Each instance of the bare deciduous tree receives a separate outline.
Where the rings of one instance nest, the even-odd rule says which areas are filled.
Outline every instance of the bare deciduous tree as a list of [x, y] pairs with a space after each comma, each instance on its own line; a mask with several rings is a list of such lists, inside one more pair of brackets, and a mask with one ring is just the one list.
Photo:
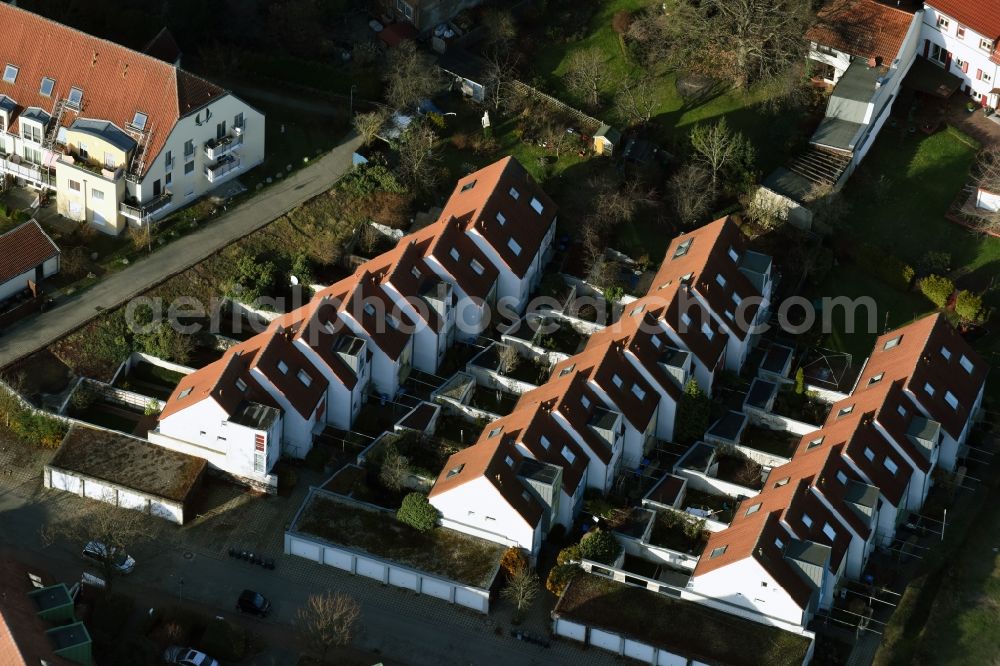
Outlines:
[[374, 111], [356, 114], [353, 120], [353, 124], [360, 136], [364, 145], [370, 144], [376, 137], [381, 130], [385, 122], [386, 118], [385, 114], [381, 111]]
[[713, 190], [719, 188], [719, 179], [728, 168], [735, 167], [746, 167], [748, 159], [752, 160], [752, 148], [741, 133], [731, 131], [724, 117], [721, 121], [711, 124], [699, 123], [691, 132], [690, 139], [697, 158], [704, 163], [710, 172]]
[[140, 251], [144, 249], [151, 252], [152, 248], [152, 228], [150, 222], [130, 225], [128, 229], [130, 238], [135, 249]]
[[507, 375], [515, 370], [521, 360], [521, 358], [516, 349], [511, 345], [498, 346], [497, 354], [498, 362], [498, 368], [502, 374]]
[[772, 230], [784, 224], [788, 218], [788, 207], [774, 195], [761, 188], [753, 188], [740, 199], [743, 205], [748, 219], [760, 228], [767, 230]]
[[377, 249], [381, 234], [370, 222], [363, 222], [359, 231], [359, 235], [358, 242], [361, 248], [365, 253], [370, 255]]
[[601, 90], [608, 82], [610, 74], [604, 53], [597, 46], [586, 49], [575, 51], [570, 58], [564, 78], [569, 90], [580, 97], [585, 103], [592, 107], [597, 107], [600, 102]]
[[676, 9], [685, 15], [685, 21], [671, 21], [675, 37], [685, 37], [671, 41], [680, 56], [696, 70], [717, 79], [723, 77], [735, 87], [745, 88], [757, 82], [771, 80], [804, 58], [809, 43], [802, 38], [813, 19], [810, 3], [799, 0], [683, 0]]
[[627, 77], [620, 86], [615, 98], [615, 107], [620, 117], [629, 125], [649, 122], [655, 109], [655, 93], [653, 85], [648, 75], [636, 78]]
[[383, 76], [386, 83], [385, 97], [389, 104], [396, 109], [413, 107], [419, 101], [430, 97], [442, 87], [442, 78], [434, 60], [428, 55], [418, 50], [416, 44], [410, 40], [402, 42], [390, 51]]
[[319, 595], [311, 595], [303, 608], [298, 609], [297, 617], [301, 636], [308, 649], [325, 662], [330, 649], [349, 645], [356, 631], [361, 615], [361, 608], [357, 601], [345, 593], [328, 591]]
[[520, 57], [517, 51], [501, 45], [498, 45], [487, 49], [484, 55], [485, 64], [484, 75], [484, 102], [498, 112], [502, 108], [507, 109], [511, 107], [516, 96], [512, 89], [512, 85], [520, 62]]
[[428, 125], [414, 123], [406, 133], [400, 145], [399, 152], [400, 161], [399, 166], [401, 176], [406, 182], [420, 190], [425, 191], [432, 189], [437, 183], [440, 176], [438, 165], [439, 161], [439, 155], [436, 149], [438, 138], [435, 132]]
[[407, 478], [410, 473], [409, 462], [407, 458], [399, 453], [398, 449], [393, 445], [389, 443], [384, 454], [379, 472], [379, 480], [382, 485], [391, 490], [398, 491], [402, 489]]
[[492, 7], [487, 9], [483, 12], [482, 19], [482, 24], [486, 30], [488, 43], [493, 44], [504, 44], [514, 39], [517, 35], [517, 26], [510, 10], [496, 7]]
[[102, 500], [87, 500], [84, 510], [78, 514], [62, 516], [44, 526], [43, 531], [47, 542], [60, 538], [71, 542], [74, 547], [81, 547], [88, 542], [95, 541], [105, 545], [104, 556], [96, 563], [106, 584], [105, 592], [110, 593], [114, 580], [120, 573], [119, 567], [127, 559], [127, 550], [154, 537], [158, 530], [157, 519], [145, 512], [115, 506], [115, 498], [107, 492]]
[[683, 166], [671, 177], [668, 186], [676, 215], [681, 224], [686, 227], [692, 227], [709, 212], [716, 197], [716, 192], [711, 176], [707, 170], [699, 164], [688, 163]]
[[538, 594], [540, 587], [538, 575], [534, 570], [522, 565], [508, 576], [507, 585], [501, 592], [503, 597], [514, 603], [519, 614], [529, 607]]

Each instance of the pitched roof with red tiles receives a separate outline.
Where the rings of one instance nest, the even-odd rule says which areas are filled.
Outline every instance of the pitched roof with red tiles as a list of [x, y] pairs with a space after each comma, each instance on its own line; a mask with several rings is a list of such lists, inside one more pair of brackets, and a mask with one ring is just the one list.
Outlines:
[[383, 273], [374, 274], [366, 270], [360, 270], [349, 278], [325, 290], [321, 294], [332, 295], [338, 287], [347, 286], [350, 290], [342, 302], [340, 310], [348, 313], [359, 323], [375, 344], [393, 360], [397, 360], [409, 342], [411, 337], [405, 330], [412, 331], [415, 324], [409, 316], [399, 308], [385, 292], [381, 284], [388, 266], [384, 266]]
[[[38, 607], [29, 595], [34, 589], [28, 574], [39, 575], [43, 573], [34, 565], [29, 567], [18, 561], [3, 558], [0, 562], [0, 636], [0, 664], [7, 666], [36, 666], [40, 664], [48, 664], [52, 666], [71, 666], [74, 662], [56, 654], [57, 647], [45, 632], [54, 627], [40, 617]], [[42, 577], [44, 585], [53, 585], [51, 578], [47, 574]]]
[[677, 281], [673, 281], [651, 291], [648, 295], [629, 304], [624, 315], [630, 316], [639, 309], [639, 314], [649, 314], [676, 334], [685, 349], [694, 354], [708, 369], [713, 369], [719, 364], [727, 346], [729, 335], [716, 321], [702, 304], [687, 291], [687, 287], [679, 285]]
[[[943, 429], [954, 438], [958, 438], [970, 418], [972, 407], [983, 386], [989, 369], [987, 364], [948, 322], [941, 313], [927, 316], [880, 336], [876, 341], [873, 353], [866, 364], [856, 386], [862, 391], [879, 375], [890, 381], [904, 380], [905, 386], [928, 412], [932, 419], [941, 423]], [[953, 408], [946, 400], [949, 393], [954, 396], [957, 403]], [[933, 396], [926, 389], [928, 384], [933, 388]]]
[[[51, 114], [57, 100], [67, 98], [73, 86], [83, 91], [82, 104], [78, 114], [67, 111], [62, 118], [62, 125], [69, 126], [77, 117], [107, 120], [124, 129], [132, 123], [137, 112], [147, 115], [146, 129], [149, 133], [147, 156], [154, 157], [158, 155], [177, 121], [228, 93], [218, 86], [156, 58], [87, 34], [6, 3], [0, 3], [0, 23], [3, 27], [3, 37], [0, 41], [0, 63], [13, 65], [19, 69], [14, 84], [0, 80], [0, 93], [13, 99], [18, 105], [17, 116], [28, 107], [38, 107]], [[50, 97], [40, 93], [42, 77], [56, 81]], [[145, 161], [147, 171], [156, 160], [149, 159]]]
[[59, 254], [60, 250], [35, 220], [31, 220], [0, 236], [0, 285], [18, 277], [42, 264], [47, 260]]
[[[475, 230], [486, 240], [515, 275], [523, 278], [540, 249], [545, 236], [556, 217], [557, 207], [518, 161], [509, 156], [461, 179], [442, 210], [440, 219], [457, 218], [469, 231]], [[535, 201], [540, 205], [541, 213], [531, 205]], [[521, 249], [517, 252], [511, 245], [511, 240]]]
[[[983, 36], [996, 42], [1000, 41], [1000, 0], [928, 0], [925, 4], [954, 19], [958, 22]], [[999, 45], [995, 43], [994, 49]]]
[[281, 393], [297, 412], [305, 419], [309, 419], [325, 395], [328, 387], [328, 381], [292, 342], [294, 331], [278, 325], [270, 327], [268, 331], [257, 337], [263, 337], [263, 344], [249, 367], [253, 370], [259, 371], [277, 391]]
[[914, 18], [914, 14], [871, 0], [832, 0], [818, 11], [816, 22], [806, 31], [805, 38], [820, 45], [827, 46], [856, 57], [866, 58], [877, 58], [887, 65], [892, 63], [899, 53], [910, 25]]
[[[727, 317], [727, 312], [735, 316], [738, 307], [733, 296], [744, 299], [762, 296], [740, 269], [739, 262], [746, 250], [746, 241], [744, 235], [729, 216], [709, 223], [697, 229], [674, 239], [668, 247], [665, 258], [651, 284], [649, 295], [654, 295], [663, 288], [682, 283], [690, 285], [705, 301], [717, 317], [730, 321], [727, 325], [740, 340], [744, 339], [749, 331], [744, 327], [736, 324], [735, 319]], [[752, 321], [759, 306], [747, 303], [743, 315], [746, 321]]]
[[[499, 272], [496, 266], [490, 261], [479, 247], [465, 234], [459, 221], [453, 218], [443, 218], [433, 224], [410, 235], [415, 240], [423, 246], [422, 241], [427, 240], [425, 257], [433, 257], [455, 281], [458, 288], [470, 298], [484, 301], [489, 295], [497, 281]], [[453, 256], [453, 251], [458, 257]]]
[[344, 335], [350, 335], [338, 315], [336, 303], [329, 298], [317, 297], [304, 306], [275, 320], [273, 324], [292, 331], [293, 335], [292, 339], [296, 341], [301, 340], [316, 352], [337, 378], [349, 390], [353, 390], [357, 383], [358, 379], [355, 373], [343, 360], [336, 351], [339, 342]]
[[526, 456], [518, 448], [511, 437], [504, 436], [504, 431], [495, 432], [496, 426], [487, 426], [476, 444], [450, 456], [445, 466], [428, 495], [432, 499], [477, 479], [484, 478], [494, 487], [507, 503], [532, 527], [537, 525], [544, 512], [542, 507], [517, 476], [517, 470]]
[[429, 244], [427, 241], [419, 242], [409, 237], [404, 237], [397, 245], [396, 249], [389, 253], [388, 259], [392, 262], [383, 280], [395, 288], [404, 299], [409, 303], [428, 326], [436, 332], [440, 331], [444, 323], [439, 313], [424, 299], [424, 294], [433, 287], [444, 282], [427, 264], [424, 259]]
[[587, 347], [604, 344], [608, 341], [618, 339], [623, 345], [623, 349], [633, 354], [638, 362], [655, 380], [660, 390], [675, 401], [680, 399], [683, 390], [676, 382], [660, 365], [660, 361], [666, 349], [671, 346], [667, 334], [660, 329], [657, 320], [663, 310], [655, 308], [645, 309], [633, 315], [634, 307], [626, 316], [622, 316], [619, 321], [591, 335]]

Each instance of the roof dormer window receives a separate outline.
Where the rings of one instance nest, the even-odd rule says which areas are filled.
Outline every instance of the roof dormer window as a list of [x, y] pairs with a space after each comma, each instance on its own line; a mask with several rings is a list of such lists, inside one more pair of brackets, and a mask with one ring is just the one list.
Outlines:
[[40, 88], [39, 90], [40, 94], [46, 97], [51, 97], [54, 88], [55, 80], [49, 77], [42, 77], [40, 84]]
[[15, 84], [19, 71], [18, 67], [10, 64], [7, 64], [4, 71], [3, 77], [3, 81], [10, 84]]
[[819, 446], [823, 443], [824, 437], [822, 436], [816, 439], [811, 440], [807, 446], [807, 450], [815, 448]]
[[575, 368], [575, 364], [570, 364], [562, 369], [559, 374], [560, 377], [564, 376], [571, 373]]
[[868, 386], [875, 384], [879, 382], [883, 379], [885, 372], [881, 372], [869, 379]]
[[463, 185], [461, 189], [461, 192], [465, 192], [472, 189], [476, 184], [477, 180], [473, 180]]
[[134, 116], [131, 125], [136, 129], [142, 131], [145, 129], [146, 124], [148, 120], [148, 116], [146, 114], [137, 111]]
[[498, 426], [490, 431], [488, 434], [488, 438], [493, 438], [500, 434], [502, 432], [503, 428], [502, 426]]
[[853, 412], [854, 408], [854, 404], [841, 408], [838, 413], [838, 418], [845, 416]]

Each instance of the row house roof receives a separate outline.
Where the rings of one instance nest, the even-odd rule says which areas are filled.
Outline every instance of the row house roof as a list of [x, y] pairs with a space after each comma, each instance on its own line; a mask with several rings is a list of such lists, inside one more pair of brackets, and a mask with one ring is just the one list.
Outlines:
[[[90, 35], [6, 3], [0, 3], [0, 21], [4, 36], [0, 43], [0, 63], [12, 77], [0, 79], [0, 95], [6, 95], [16, 103], [15, 119], [32, 106], [52, 113], [57, 100], [70, 98], [72, 88], [80, 91], [79, 113], [64, 113], [61, 123], [68, 127], [77, 117], [110, 121], [120, 129], [141, 125], [149, 134], [147, 149], [152, 156], [158, 155], [177, 121], [228, 93], [212, 83], [156, 58]], [[147, 170], [155, 161], [151, 159], [145, 162]]]
[[[1000, 0], [932, 0], [924, 2], [926, 6], [930, 6], [983, 36], [996, 42], [1000, 40]], [[994, 59], [996, 52], [997, 44], [994, 43]]]
[[817, 20], [806, 32], [806, 39], [821, 45], [830, 47], [847, 54], [865, 59], [874, 58], [887, 65], [892, 63], [899, 53], [910, 25], [915, 17], [912, 13], [871, 0], [831, 0], [817, 12]]
[[60, 253], [59, 249], [35, 220], [30, 220], [5, 233], [0, 236], [0, 284], [3, 284], [31, 270]]

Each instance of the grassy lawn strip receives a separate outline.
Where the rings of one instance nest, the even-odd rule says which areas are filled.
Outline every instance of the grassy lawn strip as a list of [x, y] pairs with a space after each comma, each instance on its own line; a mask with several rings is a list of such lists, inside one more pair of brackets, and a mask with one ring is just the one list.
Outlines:
[[683, 656], [710, 663], [724, 663], [739, 666], [763, 665], [774, 666], [801, 664], [810, 641], [803, 637], [686, 601], [679, 601], [663, 595], [596, 576], [581, 574], [570, 585], [553, 612], [563, 618], [618, 633], [648, 644], [659, 646]]
[[384, 512], [314, 494], [293, 529], [333, 543], [363, 551], [375, 556], [431, 574], [439, 575], [464, 584], [488, 588], [504, 550], [503, 546], [444, 528], [437, 528], [426, 534], [397, 521], [391, 512]]

